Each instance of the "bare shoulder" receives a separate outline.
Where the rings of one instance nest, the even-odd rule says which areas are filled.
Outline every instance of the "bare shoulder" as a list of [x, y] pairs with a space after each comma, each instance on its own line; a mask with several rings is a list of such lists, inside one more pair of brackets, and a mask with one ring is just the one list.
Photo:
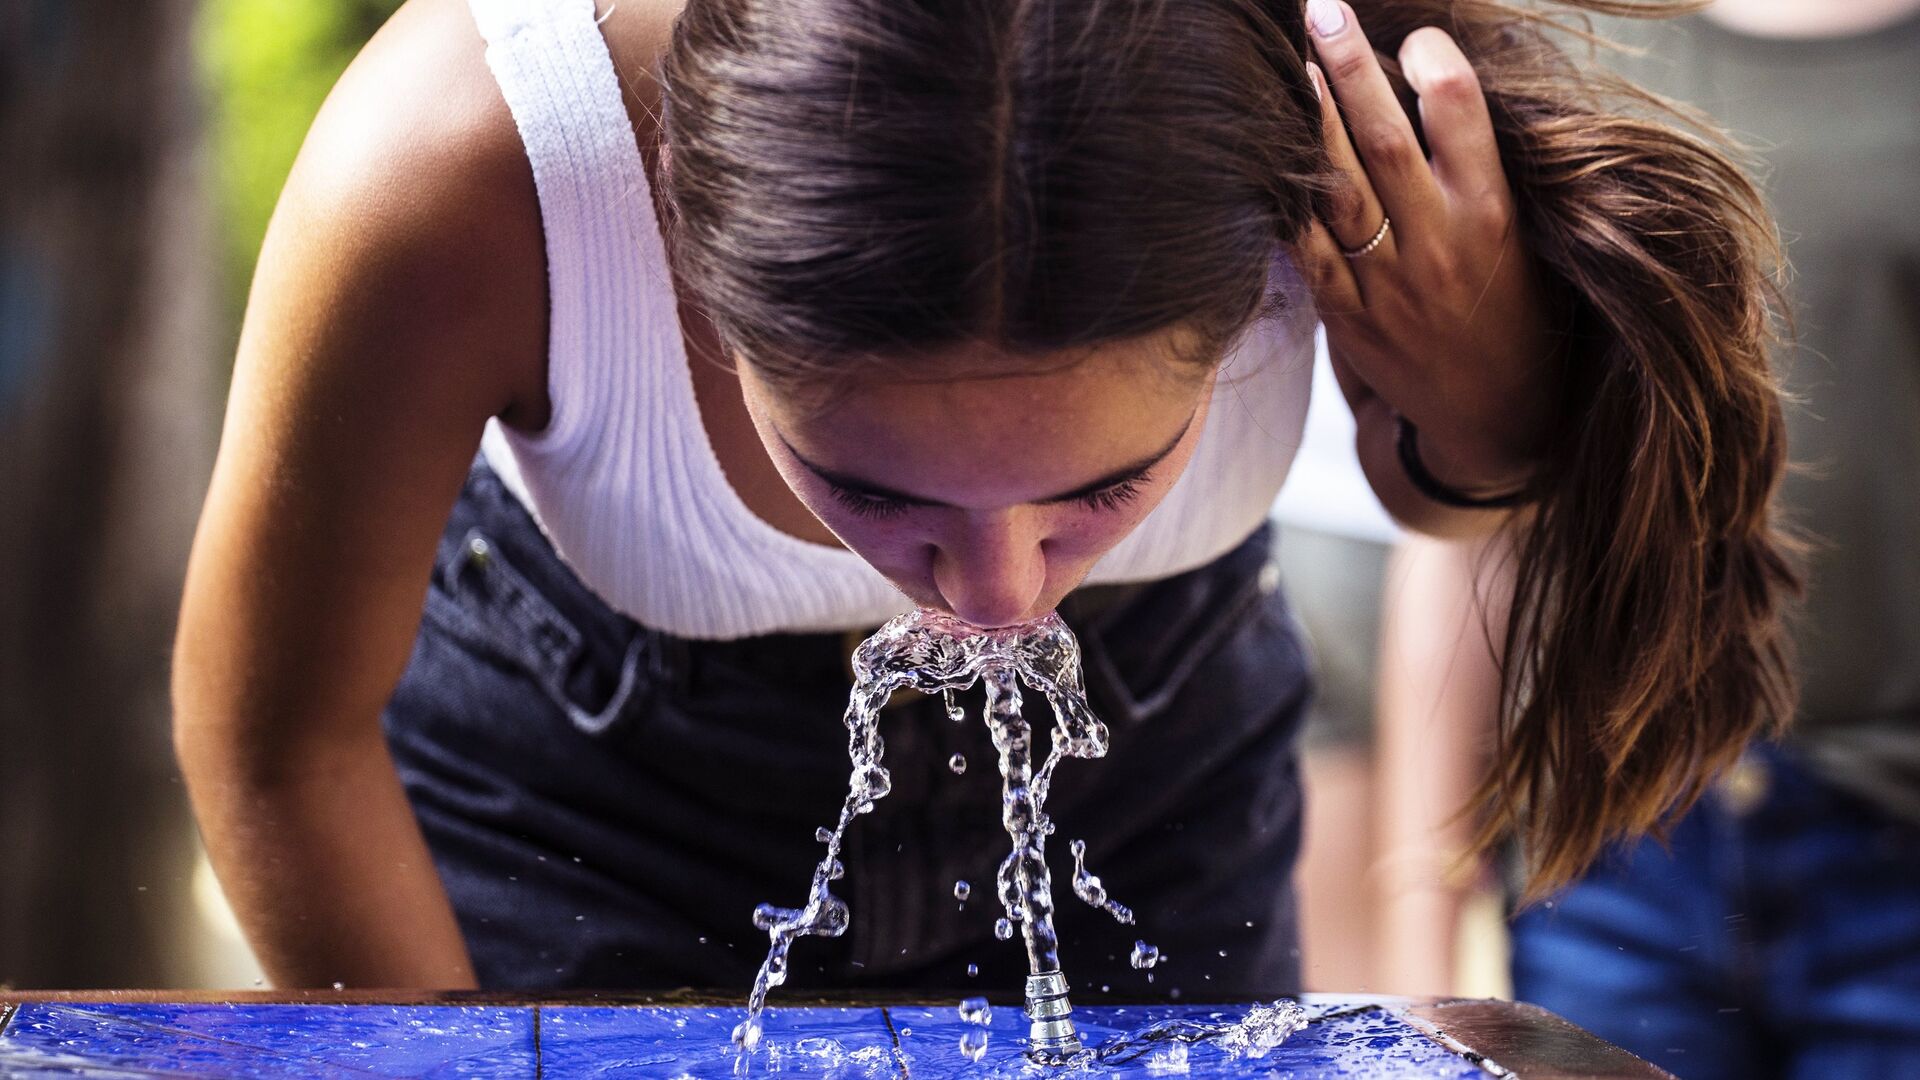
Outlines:
[[332, 90], [308, 134], [275, 214], [254, 288], [256, 305], [265, 289], [287, 288], [352, 318], [405, 329], [422, 364], [458, 362], [465, 381], [483, 383], [500, 397], [498, 415], [529, 430], [545, 423], [546, 266], [538, 200], [532, 173], [507, 106], [486, 64], [484, 45], [464, 0], [409, 0], [361, 51]]

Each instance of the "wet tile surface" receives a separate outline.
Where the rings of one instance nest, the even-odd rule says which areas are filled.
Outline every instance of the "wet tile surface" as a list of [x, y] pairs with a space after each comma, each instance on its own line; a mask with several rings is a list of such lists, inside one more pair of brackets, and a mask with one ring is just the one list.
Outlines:
[[[981, 1060], [969, 1061], [958, 1045], [967, 1030], [954, 1007], [776, 1008], [768, 1013], [764, 1053], [740, 1069], [728, 1041], [744, 1010], [718, 1007], [268, 1005], [27, 1003], [0, 1028], [0, 1077], [527, 1077], [554, 1078], [643, 1077], [683, 1080], [769, 1074], [854, 1078], [1043, 1077], [1021, 1057], [1026, 1022], [1017, 1007], [996, 1007]], [[1442, 1047], [1389, 1009], [1318, 1001], [1309, 1007], [1309, 1024], [1263, 1058], [1232, 1061], [1206, 1043], [1191, 1046], [1183, 1069], [1161, 1046], [1123, 1063], [1074, 1075], [1284, 1077], [1354, 1076], [1459, 1080], [1487, 1075], [1465, 1058]], [[1165, 1019], [1237, 1019], [1244, 1007], [1194, 1006], [1081, 1007], [1074, 1016], [1090, 1044]]]
[[23, 1003], [0, 1035], [0, 1076], [200, 1076], [277, 1078], [531, 1076], [536, 1068], [533, 1009], [503, 1007], [417, 1006], [58, 1004]]
[[[1388, 1080], [1488, 1080], [1488, 1074], [1387, 1010], [1368, 1006], [1317, 1004], [1308, 1007], [1308, 1024], [1263, 1057], [1229, 1060], [1224, 1052], [1203, 1042], [1186, 1047], [1184, 1070], [1167, 1046], [1148, 1049], [1126, 1061], [1111, 1062], [1093, 1074], [1118, 1077], [1214, 1076], [1244, 1078], [1304, 1078], [1358, 1076]], [[967, 1029], [954, 1008], [916, 1009], [889, 1008], [914, 1080], [974, 1077], [1032, 1077], [1038, 1075], [1022, 1058], [1027, 1022], [1017, 1007], [994, 1008], [985, 1053], [978, 1063], [966, 1060], [958, 1046]], [[1245, 1006], [1081, 1007], [1073, 1015], [1087, 1045], [1107, 1042], [1124, 1033], [1166, 1020], [1233, 1021], [1245, 1015]]]
[[[745, 1017], [745, 1009], [568, 1006], [542, 1008], [539, 1045], [543, 1078], [656, 1077], [730, 1077], [736, 1075], [730, 1032]], [[884, 1009], [876, 1008], [772, 1008], [767, 1012], [759, 1068], [739, 1073], [776, 1072], [782, 1076], [893, 1077], [900, 1074]]]

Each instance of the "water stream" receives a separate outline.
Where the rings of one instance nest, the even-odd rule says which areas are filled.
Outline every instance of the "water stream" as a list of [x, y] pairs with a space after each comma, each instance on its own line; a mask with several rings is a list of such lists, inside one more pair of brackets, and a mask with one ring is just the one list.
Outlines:
[[[838, 937], [846, 931], [851, 913], [830, 885], [841, 876], [840, 850], [848, 827], [892, 790], [878, 718], [893, 692], [904, 689], [942, 696], [948, 717], [958, 723], [967, 717], [954, 695], [979, 684], [985, 693], [984, 715], [1002, 779], [1002, 819], [1011, 847], [998, 869], [994, 885], [1004, 914], [995, 920], [994, 936], [1007, 941], [1019, 929], [1033, 977], [1049, 976], [1049, 986], [1064, 987], [1046, 845], [1055, 828], [1044, 809], [1055, 770], [1063, 758], [1099, 758], [1108, 750], [1108, 731], [1086, 702], [1078, 641], [1055, 613], [1020, 627], [983, 630], [937, 612], [922, 610], [892, 619], [856, 649], [853, 659], [855, 682], [845, 715], [852, 769], [848, 793], [834, 826], [815, 833], [825, 849], [814, 871], [805, 904], [795, 909], [763, 904], [754, 912], [754, 924], [768, 934], [770, 945], [748, 998], [748, 1015], [733, 1032], [733, 1043], [750, 1054], [761, 1045], [767, 995], [787, 979], [789, 951], [802, 936]], [[1292, 1030], [1278, 1006], [1260, 1006], [1243, 1021], [1202, 1032], [1198, 1027], [1133, 1032], [1097, 1049], [1083, 1050], [1072, 1040], [1064, 1051], [1040, 1055], [1055, 1063], [1099, 1060], [1163, 1042], [1181, 1047], [1197, 1039], [1249, 1039], [1249, 1047], [1276, 1042]], [[1100, 879], [1087, 870], [1085, 842], [1072, 842], [1074, 895], [1126, 925], [1135, 922], [1132, 910], [1109, 897]], [[1053, 715], [1049, 750], [1036, 768], [1033, 729], [1023, 712], [1023, 687], [1046, 698]], [[1134, 967], [1151, 967], [1159, 952], [1143, 940], [1135, 945]], [[985, 1048], [984, 1034], [961, 1048], [971, 1058]], [[1038, 1033], [1044, 1019], [1029, 993], [1029, 1014]], [[964, 903], [972, 886], [959, 881], [954, 896]], [[957, 754], [950, 765], [957, 774], [967, 766]]]

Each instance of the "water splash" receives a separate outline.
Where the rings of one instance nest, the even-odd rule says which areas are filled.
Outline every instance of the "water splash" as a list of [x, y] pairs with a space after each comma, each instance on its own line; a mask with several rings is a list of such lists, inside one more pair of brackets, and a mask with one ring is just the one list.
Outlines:
[[1075, 895], [1085, 903], [1108, 912], [1116, 921], [1124, 925], [1133, 925], [1136, 919], [1131, 909], [1111, 899], [1099, 877], [1090, 873], [1085, 865], [1086, 842], [1082, 839], [1074, 839], [1069, 846], [1075, 867], [1072, 885]]
[[[763, 904], [754, 912], [754, 924], [769, 935], [770, 946], [748, 998], [748, 1017], [736, 1032], [735, 1044], [749, 1051], [757, 1044], [767, 993], [787, 981], [789, 949], [802, 936], [838, 937], [845, 932], [850, 916], [845, 902], [833, 894], [829, 884], [840, 876], [839, 857], [847, 827], [891, 790], [878, 721], [881, 708], [896, 689], [941, 695], [948, 717], [958, 723], [967, 715], [954, 695], [977, 684], [985, 690], [985, 717], [1002, 776], [1002, 821], [1012, 847], [996, 874], [997, 893], [1005, 914], [995, 922], [994, 935], [1004, 941], [1019, 927], [1034, 975], [1061, 971], [1050, 875], [1045, 859], [1046, 839], [1055, 829], [1043, 809], [1056, 767], [1064, 757], [1098, 758], [1108, 751], [1108, 731], [1086, 702], [1078, 641], [1056, 613], [1017, 628], [982, 629], [925, 609], [892, 619], [856, 649], [853, 659], [855, 682], [845, 715], [852, 768], [849, 791], [835, 826], [815, 833], [827, 849], [815, 870], [805, 905], [796, 909]], [[1022, 714], [1022, 685], [1046, 698], [1054, 715], [1048, 754], [1035, 768], [1032, 729]], [[1101, 899], [1087, 901], [1130, 923], [1132, 914], [1097, 890]], [[1076, 854], [1075, 893], [1083, 899], [1082, 878], [1099, 882], [1084, 870], [1084, 847]]]
[[[1284, 999], [1252, 1006], [1241, 1019], [1178, 1019], [1162, 1021], [1125, 1033], [1087, 1053], [1082, 1061], [1111, 1065], [1125, 1063], [1151, 1054], [1143, 1063], [1149, 1071], [1185, 1072], [1189, 1044], [1206, 1043], [1222, 1051], [1228, 1059], [1263, 1058], [1310, 1021], [1306, 1011], [1298, 1002]], [[1170, 1053], [1173, 1046], [1179, 1046], [1178, 1053]]]

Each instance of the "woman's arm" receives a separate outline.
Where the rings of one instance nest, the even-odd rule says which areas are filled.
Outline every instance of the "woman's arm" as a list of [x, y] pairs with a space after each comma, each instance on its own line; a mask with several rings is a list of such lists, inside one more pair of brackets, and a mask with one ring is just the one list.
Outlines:
[[1479, 777], [1483, 774], [1499, 708], [1500, 680], [1496, 656], [1505, 632], [1505, 553], [1497, 541], [1447, 542], [1415, 535], [1400, 542], [1390, 561], [1385, 585], [1377, 683], [1376, 787], [1380, 800], [1375, 863], [1371, 873], [1377, 919], [1372, 987], [1391, 993], [1446, 995], [1455, 993], [1457, 929], [1479, 865], [1472, 857], [1479, 822], [1471, 811]]
[[277, 985], [471, 986], [474, 978], [459, 931], [383, 742], [378, 718], [410, 655], [437, 541], [489, 416], [517, 419], [544, 409], [544, 262], [533, 184], [463, 8], [450, 0], [415, 0], [375, 39], [334, 91], [308, 138], [273, 219], [253, 283], [218, 460], [194, 544], [180, 619], [173, 683], [176, 747], [211, 858], [261, 963]]

